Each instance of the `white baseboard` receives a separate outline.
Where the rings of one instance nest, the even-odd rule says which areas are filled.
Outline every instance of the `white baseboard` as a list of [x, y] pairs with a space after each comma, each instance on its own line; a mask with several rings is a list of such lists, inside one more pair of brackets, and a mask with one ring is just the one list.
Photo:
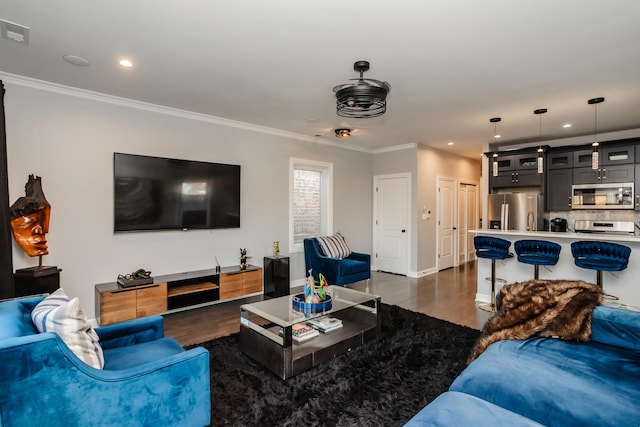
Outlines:
[[438, 271], [436, 267], [432, 268], [415, 272], [409, 272], [406, 277], [417, 278], [437, 273]]
[[491, 295], [476, 293], [475, 301], [481, 303], [489, 303], [491, 299], [490, 296]]

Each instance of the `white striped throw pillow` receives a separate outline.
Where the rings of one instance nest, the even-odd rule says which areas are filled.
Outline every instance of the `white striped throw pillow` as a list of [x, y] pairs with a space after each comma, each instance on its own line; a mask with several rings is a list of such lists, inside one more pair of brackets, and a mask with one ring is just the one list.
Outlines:
[[337, 233], [332, 236], [321, 237], [317, 237], [316, 239], [324, 255], [329, 257], [334, 258], [342, 259], [348, 257], [351, 253], [351, 251], [347, 245], [344, 238], [340, 233]]
[[53, 332], [59, 335], [72, 352], [85, 363], [97, 369], [102, 369], [104, 365], [103, 351], [99, 343], [98, 335], [88, 322], [81, 306], [78, 298], [69, 299], [63, 289], [59, 288], [33, 308], [31, 315], [34, 324], [39, 332]]

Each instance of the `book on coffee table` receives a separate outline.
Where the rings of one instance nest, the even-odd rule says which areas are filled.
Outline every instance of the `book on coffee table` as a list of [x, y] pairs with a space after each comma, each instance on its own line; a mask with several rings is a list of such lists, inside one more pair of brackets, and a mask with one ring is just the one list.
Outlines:
[[321, 318], [312, 319], [306, 322], [307, 324], [320, 331], [326, 333], [342, 327], [343, 325], [342, 320], [337, 318], [331, 317], [319, 317]]
[[292, 338], [295, 343], [299, 343], [304, 342], [313, 338], [319, 335], [319, 333], [317, 330], [306, 324], [300, 323], [292, 325]]

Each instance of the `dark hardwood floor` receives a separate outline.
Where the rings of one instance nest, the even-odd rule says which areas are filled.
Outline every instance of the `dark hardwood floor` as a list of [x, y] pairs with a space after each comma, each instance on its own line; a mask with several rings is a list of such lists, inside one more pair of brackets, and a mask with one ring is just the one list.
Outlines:
[[[490, 317], [490, 313], [479, 310], [475, 301], [476, 289], [476, 261], [416, 279], [382, 272], [373, 272], [369, 284], [369, 291], [380, 296], [385, 304], [396, 305], [454, 323], [477, 329], [481, 329], [485, 321]], [[183, 345], [195, 344], [234, 333], [239, 331], [239, 307], [243, 304], [262, 299], [262, 297], [254, 297], [165, 315], [165, 335], [173, 337]], [[348, 286], [354, 289], [365, 291], [365, 282], [359, 282]]]

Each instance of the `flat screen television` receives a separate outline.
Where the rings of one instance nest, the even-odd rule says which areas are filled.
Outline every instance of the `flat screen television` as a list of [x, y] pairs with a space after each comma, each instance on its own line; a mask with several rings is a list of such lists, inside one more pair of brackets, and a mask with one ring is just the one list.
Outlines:
[[174, 159], [119, 153], [114, 153], [114, 232], [161, 230], [240, 228], [240, 165], [234, 165]]

